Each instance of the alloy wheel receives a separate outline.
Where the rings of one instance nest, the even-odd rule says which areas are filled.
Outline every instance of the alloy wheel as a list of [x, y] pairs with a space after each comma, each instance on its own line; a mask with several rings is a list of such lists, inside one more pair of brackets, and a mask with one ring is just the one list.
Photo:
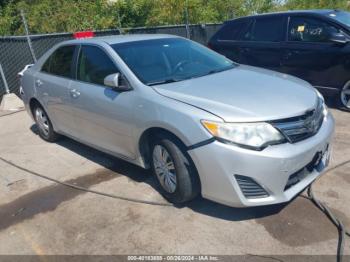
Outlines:
[[176, 189], [177, 185], [177, 182], [175, 166], [173, 161], [171, 157], [166, 148], [161, 145], [157, 145], [154, 147], [153, 154], [153, 163], [155, 172], [161, 185], [166, 192], [170, 193], [174, 193]]
[[345, 108], [350, 109], [350, 84], [349, 84], [345, 86], [341, 92], [341, 101], [344, 107], [347, 107]]
[[35, 110], [35, 116], [38, 127], [43, 133], [46, 136], [50, 135], [49, 134], [50, 128], [48, 119], [45, 112], [39, 107], [38, 106]]

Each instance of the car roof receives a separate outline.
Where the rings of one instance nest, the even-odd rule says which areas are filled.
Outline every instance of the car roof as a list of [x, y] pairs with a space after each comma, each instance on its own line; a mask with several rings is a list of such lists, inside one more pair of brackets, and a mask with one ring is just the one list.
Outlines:
[[344, 12], [343, 10], [331, 9], [314, 9], [312, 10], [293, 10], [277, 12], [273, 12], [261, 14], [259, 14], [248, 16], [238, 18], [227, 21], [228, 22], [240, 19], [248, 18], [252, 18], [268, 16], [281, 15], [288, 15], [292, 14], [296, 15], [301, 14], [308, 14], [323, 15], [327, 15], [331, 13], [338, 12]]
[[96, 44], [104, 42], [110, 45], [121, 43], [132, 42], [136, 41], [149, 40], [155, 39], [176, 38], [180, 38], [179, 36], [163, 34], [133, 34], [131, 35], [120, 35], [104, 36], [80, 39], [70, 40], [62, 42], [62, 44], [74, 44], [91, 43]]

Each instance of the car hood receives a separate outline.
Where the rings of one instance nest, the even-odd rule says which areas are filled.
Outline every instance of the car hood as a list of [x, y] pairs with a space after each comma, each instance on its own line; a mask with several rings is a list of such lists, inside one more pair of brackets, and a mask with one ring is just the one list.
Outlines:
[[240, 65], [230, 70], [205, 76], [173, 83], [154, 86], [155, 90], [162, 95], [194, 106], [210, 112], [220, 117], [227, 122], [249, 122], [275, 120], [298, 116], [315, 107], [317, 102], [317, 93], [311, 85], [300, 79], [287, 75], [268, 70], [247, 66]]

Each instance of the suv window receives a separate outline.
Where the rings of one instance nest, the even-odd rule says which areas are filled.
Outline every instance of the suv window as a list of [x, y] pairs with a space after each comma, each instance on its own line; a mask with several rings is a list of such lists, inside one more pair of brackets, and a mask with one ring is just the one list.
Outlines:
[[225, 24], [218, 34], [217, 37], [218, 40], [237, 40], [240, 32], [246, 28], [249, 24], [250, 20], [246, 20], [248, 19], [244, 20], [236, 21]]
[[285, 40], [284, 39], [284, 17], [280, 16], [274, 16], [272, 17], [266, 17], [256, 18], [255, 22], [251, 24], [245, 32], [241, 35], [242, 40], [251, 41], [278, 42]]
[[300, 17], [291, 17], [289, 26], [289, 30], [288, 35], [289, 41], [310, 42], [328, 42], [329, 37], [331, 33], [335, 32], [339, 32], [340, 30], [326, 22], [324, 22], [320, 19]]
[[47, 60], [44, 64], [41, 70], [42, 71], [55, 75], [60, 76], [67, 77], [71, 77], [72, 67], [73, 55], [74, 57], [75, 46], [63, 46], [54, 51], [54, 52]]
[[104, 78], [109, 75], [115, 73], [119, 72], [119, 71], [107, 54], [99, 48], [94, 46], [82, 46], [79, 56], [78, 65], [78, 71], [77, 78], [82, 81], [102, 85], [104, 85]]

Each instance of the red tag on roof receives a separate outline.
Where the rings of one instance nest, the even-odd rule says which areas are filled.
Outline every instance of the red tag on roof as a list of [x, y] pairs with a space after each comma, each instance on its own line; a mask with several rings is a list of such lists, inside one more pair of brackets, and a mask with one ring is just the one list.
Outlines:
[[90, 31], [83, 31], [81, 32], [75, 32], [73, 35], [75, 39], [88, 38], [90, 38], [94, 37], [94, 32]]

